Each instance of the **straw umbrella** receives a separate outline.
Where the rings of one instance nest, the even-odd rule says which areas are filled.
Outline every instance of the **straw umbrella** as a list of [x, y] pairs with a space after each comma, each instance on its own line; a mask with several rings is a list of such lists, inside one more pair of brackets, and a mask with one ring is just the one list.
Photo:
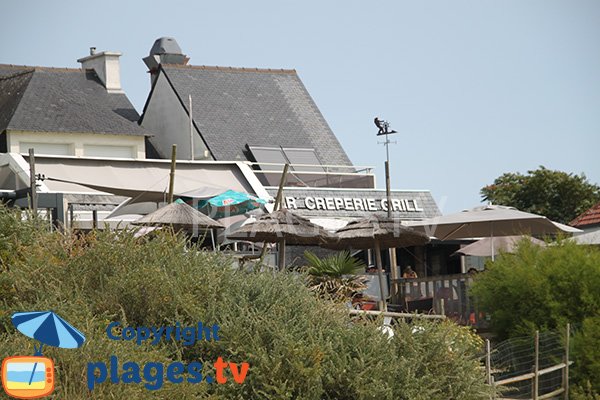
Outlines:
[[334, 249], [344, 249], [348, 248], [361, 249], [375, 248], [376, 261], [379, 279], [380, 293], [381, 298], [380, 309], [385, 310], [387, 309], [384, 297], [384, 283], [383, 270], [381, 256], [381, 249], [394, 248], [398, 248], [423, 245], [429, 242], [429, 237], [423, 233], [416, 231], [409, 227], [401, 225], [400, 221], [377, 215], [373, 215], [367, 218], [351, 222], [344, 227], [336, 231], [337, 241], [326, 244], [326, 247]]
[[219, 222], [214, 220], [203, 214], [187, 204], [179, 202], [173, 202], [131, 223], [136, 225], [159, 226], [171, 226], [176, 230], [194, 231], [198, 229], [210, 229], [213, 248], [215, 248], [214, 235], [212, 229], [217, 228], [226, 228]]
[[284, 267], [285, 253], [285, 248], [286, 244], [297, 245], [321, 245], [335, 240], [334, 237], [321, 227], [310, 222], [309, 220], [299, 216], [284, 208], [261, 216], [256, 221], [245, 225], [233, 232], [227, 235], [228, 239], [256, 242], [263, 242], [278, 243], [279, 249], [279, 261], [278, 266], [281, 271]]

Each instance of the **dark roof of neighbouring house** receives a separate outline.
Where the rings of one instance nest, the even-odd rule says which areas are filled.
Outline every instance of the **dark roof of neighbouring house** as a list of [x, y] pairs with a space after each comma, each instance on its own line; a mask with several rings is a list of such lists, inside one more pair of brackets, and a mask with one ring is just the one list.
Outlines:
[[348, 157], [298, 76], [295, 70], [262, 69], [177, 65], [160, 65], [162, 70], [187, 110], [188, 104], [188, 94], [192, 96], [194, 121], [212, 154], [219, 160], [253, 159], [248, 153], [246, 145], [271, 147], [276, 146], [299, 148], [313, 148], [321, 164], [352, 165]]
[[131, 135], [138, 136], [149, 135], [148, 131], [138, 125], [139, 115], [124, 93], [108, 93], [94, 72], [77, 69], [0, 65], [0, 133], [9, 130], [44, 132], [62, 132]]
[[568, 224], [574, 227], [580, 228], [588, 226], [600, 224], [600, 202], [577, 217], [572, 221]]

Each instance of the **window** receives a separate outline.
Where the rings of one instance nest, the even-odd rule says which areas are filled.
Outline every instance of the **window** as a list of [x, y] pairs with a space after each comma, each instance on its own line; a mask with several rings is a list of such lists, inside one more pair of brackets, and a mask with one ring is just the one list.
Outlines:
[[44, 143], [24, 142], [20, 142], [19, 147], [20, 153], [24, 154], [28, 154], [30, 148], [33, 148], [36, 155], [53, 155], [68, 156], [73, 155], [73, 147], [71, 144], [63, 143]]
[[84, 155], [88, 157], [95, 157], [118, 158], [134, 158], [134, 148], [130, 146], [101, 145], [84, 145]]

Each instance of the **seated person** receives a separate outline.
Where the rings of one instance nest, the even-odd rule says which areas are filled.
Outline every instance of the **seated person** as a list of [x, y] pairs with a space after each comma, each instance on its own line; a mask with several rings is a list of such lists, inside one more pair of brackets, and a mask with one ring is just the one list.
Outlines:
[[402, 278], [407, 279], [413, 279], [418, 278], [417, 274], [416, 273], [412, 268], [411, 266], [407, 266], [404, 271]]

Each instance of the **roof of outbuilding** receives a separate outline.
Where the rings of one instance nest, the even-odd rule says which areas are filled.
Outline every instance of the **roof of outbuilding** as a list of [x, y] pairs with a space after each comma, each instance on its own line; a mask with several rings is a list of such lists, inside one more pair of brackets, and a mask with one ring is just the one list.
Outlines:
[[64, 132], [130, 135], [137, 136], [149, 135], [148, 131], [138, 125], [139, 115], [124, 93], [108, 93], [94, 72], [77, 69], [0, 65], [0, 133], [7, 129], [12, 130], [42, 132]]
[[220, 67], [177, 65], [162, 65], [161, 68], [187, 110], [188, 104], [188, 94], [192, 96], [194, 121], [210, 150], [217, 160], [225, 160], [252, 159], [245, 145], [274, 147], [313, 148], [321, 164], [352, 165], [346, 154], [303, 84], [294, 70]]
[[588, 226], [600, 224], [600, 203], [599, 203], [589, 209], [570, 222], [569, 225], [580, 228]]

